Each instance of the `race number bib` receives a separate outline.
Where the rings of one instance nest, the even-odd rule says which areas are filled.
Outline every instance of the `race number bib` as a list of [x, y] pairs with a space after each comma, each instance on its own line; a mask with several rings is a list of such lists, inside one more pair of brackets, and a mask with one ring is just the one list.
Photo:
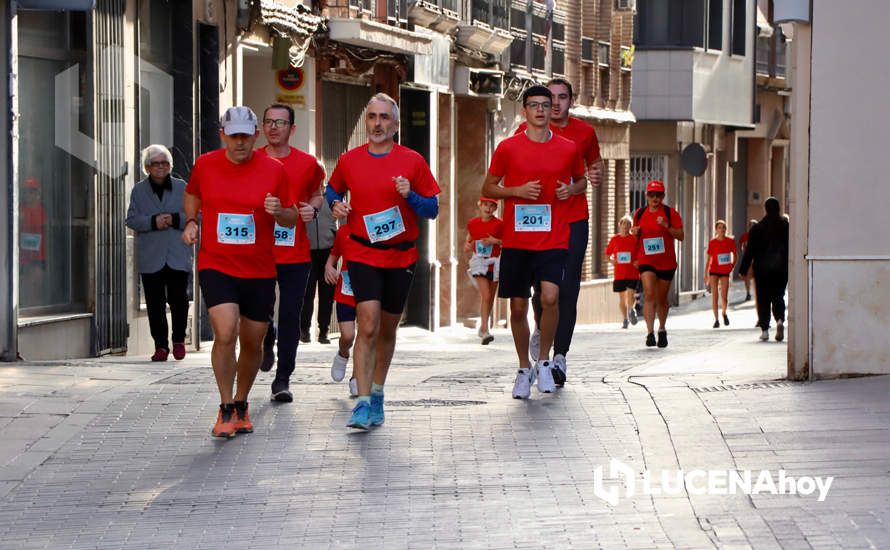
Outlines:
[[657, 237], [653, 238], [649, 238], [643, 239], [644, 251], [646, 255], [650, 255], [661, 254], [665, 252], [665, 246], [663, 237]]
[[288, 228], [280, 226], [278, 223], [275, 223], [274, 231], [275, 241], [275, 246], [284, 246], [293, 247], [295, 244], [295, 228]]
[[476, 240], [476, 254], [481, 257], [486, 258], [492, 257], [493, 249], [493, 245], [487, 245], [483, 244], [481, 240]]
[[373, 243], [386, 240], [405, 232], [405, 227], [398, 205], [391, 208], [377, 213], [363, 216], [363, 220], [367, 231], [369, 241]]
[[20, 234], [20, 245], [22, 250], [33, 251], [39, 251], [41, 243], [42, 238], [41, 234], [35, 233], [24, 233], [24, 232]]
[[631, 252], [618, 252], [616, 255], [617, 263], [622, 264], [631, 264]]
[[218, 215], [217, 232], [217, 238], [218, 242], [224, 244], [247, 245], [254, 244], [256, 239], [256, 230], [253, 214], [233, 214], [221, 213]]
[[551, 206], [544, 204], [517, 204], [515, 207], [515, 217], [514, 228], [516, 232], [549, 232], [551, 229]]
[[342, 280], [341, 291], [343, 295], [352, 297], [354, 295], [348, 271], [342, 271], [341, 276]]
[[731, 253], [723, 253], [717, 255], [718, 265], [728, 265], [732, 263], [732, 257]]

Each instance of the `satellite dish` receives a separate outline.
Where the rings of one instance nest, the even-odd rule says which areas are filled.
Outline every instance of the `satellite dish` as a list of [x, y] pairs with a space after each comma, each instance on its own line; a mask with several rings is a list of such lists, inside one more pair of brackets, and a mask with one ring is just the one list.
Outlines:
[[689, 174], [695, 177], [703, 175], [707, 167], [707, 155], [702, 145], [698, 143], [693, 143], [686, 146], [681, 153], [681, 163], [684, 170]]

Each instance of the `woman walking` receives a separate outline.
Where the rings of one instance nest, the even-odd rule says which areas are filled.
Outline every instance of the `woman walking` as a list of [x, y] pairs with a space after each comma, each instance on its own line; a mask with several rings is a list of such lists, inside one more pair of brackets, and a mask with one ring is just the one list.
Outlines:
[[172, 155], [165, 146], [154, 144], [147, 147], [142, 153], [143, 170], [147, 177], [135, 185], [132, 192], [125, 225], [136, 232], [136, 255], [142, 282], [151, 333], [156, 348], [151, 361], [166, 361], [170, 352], [166, 307], [170, 305], [172, 325], [173, 357], [179, 361], [187, 355], [184, 342], [189, 304], [187, 287], [192, 264], [192, 248], [182, 241], [181, 234], [187, 220], [183, 206], [183, 199], [186, 182], [171, 176], [172, 166]]

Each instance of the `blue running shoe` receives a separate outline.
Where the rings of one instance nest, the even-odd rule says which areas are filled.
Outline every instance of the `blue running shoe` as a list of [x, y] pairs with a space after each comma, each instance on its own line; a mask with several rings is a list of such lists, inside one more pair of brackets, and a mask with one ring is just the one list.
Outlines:
[[383, 406], [384, 398], [384, 394], [382, 393], [372, 393], [371, 395], [369, 420], [372, 426], [378, 426], [384, 424], [384, 410]]
[[370, 419], [371, 405], [364, 401], [359, 401], [352, 410], [352, 415], [347, 425], [347, 427], [363, 430], [368, 430], [370, 423]]

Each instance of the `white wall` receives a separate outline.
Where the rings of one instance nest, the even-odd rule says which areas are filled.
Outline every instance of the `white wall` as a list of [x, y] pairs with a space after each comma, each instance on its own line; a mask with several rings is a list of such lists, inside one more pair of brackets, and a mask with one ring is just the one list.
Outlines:
[[[812, 294], [812, 367], [816, 376], [828, 376], [842, 372], [873, 372], [890, 373], [890, 350], [887, 345], [886, 329], [890, 322], [890, 249], [884, 236], [887, 232], [885, 221], [890, 205], [886, 175], [879, 168], [890, 142], [890, 111], [886, 91], [890, 86], [890, 61], [881, 45], [890, 17], [885, 0], [859, 0], [854, 11], [845, 3], [828, 0], [814, 0], [813, 7], [808, 254], [813, 261]], [[826, 260], [826, 256], [842, 256], [842, 260]], [[870, 257], [878, 260], [862, 261]]]
[[[278, 97], [286, 92], [276, 84], [276, 71], [271, 68], [272, 57], [271, 48], [261, 48], [259, 54], [250, 54], [245, 51], [243, 69], [243, 102], [256, 112], [258, 117], [262, 117], [262, 111], [270, 104], [278, 101]], [[307, 56], [303, 68], [305, 80], [301, 88], [295, 93], [304, 97], [306, 103], [302, 107], [296, 104], [292, 104], [295, 110], [295, 120], [296, 132], [290, 141], [291, 145], [311, 154], [316, 155], [315, 121], [316, 107], [315, 87], [316, 88], [315, 59]], [[257, 147], [264, 145], [266, 140], [261, 136], [257, 143]]]

